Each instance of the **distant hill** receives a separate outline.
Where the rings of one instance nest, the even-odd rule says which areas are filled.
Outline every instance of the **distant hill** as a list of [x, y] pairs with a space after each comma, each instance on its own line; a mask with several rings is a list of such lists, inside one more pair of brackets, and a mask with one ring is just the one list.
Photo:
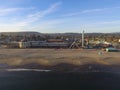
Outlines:
[[[31, 31], [25, 31], [23, 32], [1, 32], [0, 35], [3, 34], [9, 36], [29, 36], [33, 35], [38, 36], [44, 36], [42, 37], [47, 36], [54, 37], [61, 36], [65, 36], [70, 37], [68, 36], [73, 37], [77, 37], [75, 38], [80, 37], [81, 37], [82, 33], [70, 33], [72, 32], [68, 33], [70, 32], [66, 33], [43, 33]], [[120, 32], [116, 32], [114, 33], [85, 33], [85, 35], [89, 36], [93, 36], [97, 37], [101, 35], [105, 35], [106, 37], [106, 35], [115, 36], [120, 36]]]
[[1, 32], [0, 35], [3, 34], [9, 36], [24, 36], [37, 35], [44, 35], [38, 32]]

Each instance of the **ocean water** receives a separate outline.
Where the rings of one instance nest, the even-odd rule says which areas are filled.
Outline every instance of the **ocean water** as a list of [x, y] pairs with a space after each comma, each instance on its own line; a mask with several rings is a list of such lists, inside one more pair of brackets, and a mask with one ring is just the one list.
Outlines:
[[33, 71], [33, 70], [28, 71], [22, 70], [24, 71], [18, 71], [12, 70], [14, 71], [1, 71], [0, 74], [0, 90], [120, 90], [120, 75], [119, 73], [105, 72], [56, 72], [48, 71], [50, 72], [38, 71]]

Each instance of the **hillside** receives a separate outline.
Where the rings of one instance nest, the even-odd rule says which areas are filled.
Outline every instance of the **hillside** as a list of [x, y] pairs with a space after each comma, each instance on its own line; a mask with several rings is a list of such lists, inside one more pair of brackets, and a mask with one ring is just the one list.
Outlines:
[[43, 35], [41, 33], [37, 32], [31, 32], [27, 31], [29, 32], [1, 32], [0, 35], [13, 36], [24, 36], [37, 35]]

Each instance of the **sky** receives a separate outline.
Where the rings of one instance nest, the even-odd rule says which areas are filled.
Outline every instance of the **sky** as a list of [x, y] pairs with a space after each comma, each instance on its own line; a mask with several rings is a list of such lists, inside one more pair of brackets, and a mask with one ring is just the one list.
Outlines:
[[35, 31], [43, 33], [63, 33], [68, 32], [81, 33], [84, 29], [84, 31], [89, 33], [98, 32], [106, 33], [111, 32], [120, 32], [120, 0], [0, 0], [0, 32], [10, 32], [29, 31]]

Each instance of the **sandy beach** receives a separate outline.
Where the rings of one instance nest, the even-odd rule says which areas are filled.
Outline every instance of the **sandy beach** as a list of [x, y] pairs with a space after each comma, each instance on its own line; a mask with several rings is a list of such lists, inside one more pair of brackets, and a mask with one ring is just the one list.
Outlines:
[[[76, 66], [86, 65], [90, 64], [95, 65], [103, 65], [107, 66], [112, 65], [120, 65], [120, 52], [107, 52], [99, 50], [93, 49], [1, 49], [0, 52], [0, 63], [1, 65], [16, 66], [21, 66], [31, 64], [35, 64], [45, 66], [53, 66], [61, 64], [68, 64]], [[100, 54], [99, 56], [99, 52], [102, 52], [101, 56]]]

